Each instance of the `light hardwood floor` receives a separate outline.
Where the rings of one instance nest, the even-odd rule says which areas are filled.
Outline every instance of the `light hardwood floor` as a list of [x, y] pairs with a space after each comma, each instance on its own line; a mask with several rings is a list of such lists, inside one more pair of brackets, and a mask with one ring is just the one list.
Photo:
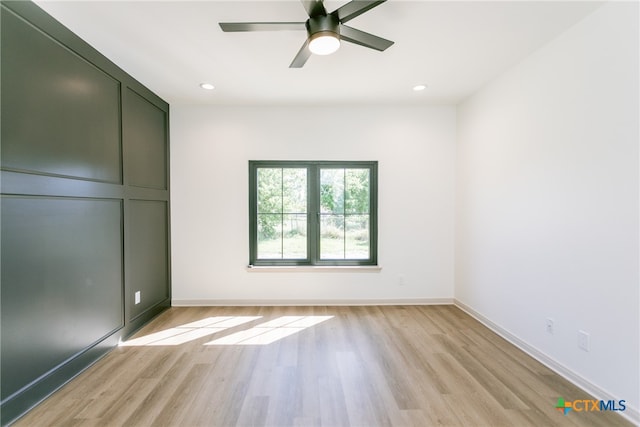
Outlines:
[[15, 426], [418, 426], [622, 426], [631, 424], [614, 412], [570, 412], [566, 416], [554, 408], [558, 399], [593, 399], [587, 394], [517, 349], [454, 306], [370, 306], [362, 307], [220, 307], [170, 308], [137, 333], [128, 343], [116, 349], [18, 421]]

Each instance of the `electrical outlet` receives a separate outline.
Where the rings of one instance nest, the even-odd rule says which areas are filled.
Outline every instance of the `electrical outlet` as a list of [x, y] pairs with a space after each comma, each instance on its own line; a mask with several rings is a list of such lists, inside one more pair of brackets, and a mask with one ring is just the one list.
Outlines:
[[141, 293], [140, 291], [136, 291], [134, 295], [134, 304], [138, 305], [141, 301]]
[[404, 275], [399, 275], [398, 278], [398, 285], [400, 286], [404, 286], [405, 284], [405, 279]]
[[590, 348], [590, 334], [587, 332], [580, 330], [578, 332], [578, 347], [583, 350], [587, 352], [589, 352]]
[[546, 329], [547, 333], [552, 334], [554, 334], [554, 330], [555, 322], [553, 318], [547, 318], [546, 321]]

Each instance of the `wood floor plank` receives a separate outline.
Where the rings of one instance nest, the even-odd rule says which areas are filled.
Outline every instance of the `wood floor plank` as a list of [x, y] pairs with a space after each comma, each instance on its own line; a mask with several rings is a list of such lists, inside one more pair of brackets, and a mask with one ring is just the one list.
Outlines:
[[529, 407], [490, 371], [474, 357], [473, 353], [468, 351], [468, 347], [457, 347], [443, 335], [438, 335], [443, 345], [447, 350], [447, 354], [451, 355], [476, 382], [482, 386], [482, 388], [488, 392], [499, 402], [503, 409], [529, 409]]
[[388, 415], [381, 408], [374, 390], [372, 389], [362, 365], [354, 352], [341, 352], [337, 355], [340, 374], [340, 379], [343, 387], [349, 420], [350, 424], [356, 426], [388, 426], [392, 425]]
[[350, 426], [349, 419], [345, 396], [342, 383], [338, 377], [333, 375], [329, 376], [321, 376], [318, 380], [319, 407], [320, 417], [320, 424], [324, 426]]
[[374, 306], [342, 307], [321, 306], [315, 307], [213, 307], [169, 308], [129, 339], [14, 424], [20, 426], [314, 426], [541, 426], [596, 427], [632, 425], [614, 412], [563, 414], [555, 409], [556, 398], [591, 399], [588, 395], [512, 345], [454, 306]]
[[175, 351], [167, 352], [167, 358], [163, 359], [162, 370], [158, 370], [153, 378], [158, 379], [158, 384], [146, 395], [136, 411], [130, 415], [123, 425], [136, 426], [151, 426], [160, 412], [170, 404], [170, 400], [175, 390], [188, 374], [189, 370], [185, 368], [189, 363], [187, 354], [183, 351]]

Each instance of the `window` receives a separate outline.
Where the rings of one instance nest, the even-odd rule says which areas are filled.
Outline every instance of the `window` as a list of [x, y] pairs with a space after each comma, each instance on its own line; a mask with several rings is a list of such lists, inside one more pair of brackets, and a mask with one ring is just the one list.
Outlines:
[[377, 265], [377, 162], [279, 161], [249, 161], [250, 243], [250, 264], [255, 266], [266, 265]]

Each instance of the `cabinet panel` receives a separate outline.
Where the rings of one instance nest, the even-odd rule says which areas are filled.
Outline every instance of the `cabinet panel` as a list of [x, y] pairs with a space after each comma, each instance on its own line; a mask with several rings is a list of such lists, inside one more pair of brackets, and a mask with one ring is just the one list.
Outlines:
[[2, 58], [2, 144], [1, 151], [3, 168], [116, 183], [121, 183], [120, 102], [120, 83], [48, 36], [37, 30], [7, 9], [3, 9], [1, 18], [2, 44], [1, 50]]
[[123, 326], [122, 204], [121, 200], [112, 200], [2, 196], [1, 201], [1, 335], [2, 400], [119, 328]]
[[163, 201], [154, 201], [132, 200], [129, 205], [129, 223], [127, 263], [128, 267], [128, 289], [133, 296], [136, 291], [140, 291], [141, 303], [131, 305], [131, 318], [137, 316], [156, 304], [168, 298], [169, 294], [168, 273], [168, 226], [167, 203]]
[[123, 107], [123, 111], [125, 119], [124, 130], [125, 167], [128, 184], [141, 187], [167, 189], [167, 146], [166, 123], [166, 113], [132, 90], [127, 89]]

